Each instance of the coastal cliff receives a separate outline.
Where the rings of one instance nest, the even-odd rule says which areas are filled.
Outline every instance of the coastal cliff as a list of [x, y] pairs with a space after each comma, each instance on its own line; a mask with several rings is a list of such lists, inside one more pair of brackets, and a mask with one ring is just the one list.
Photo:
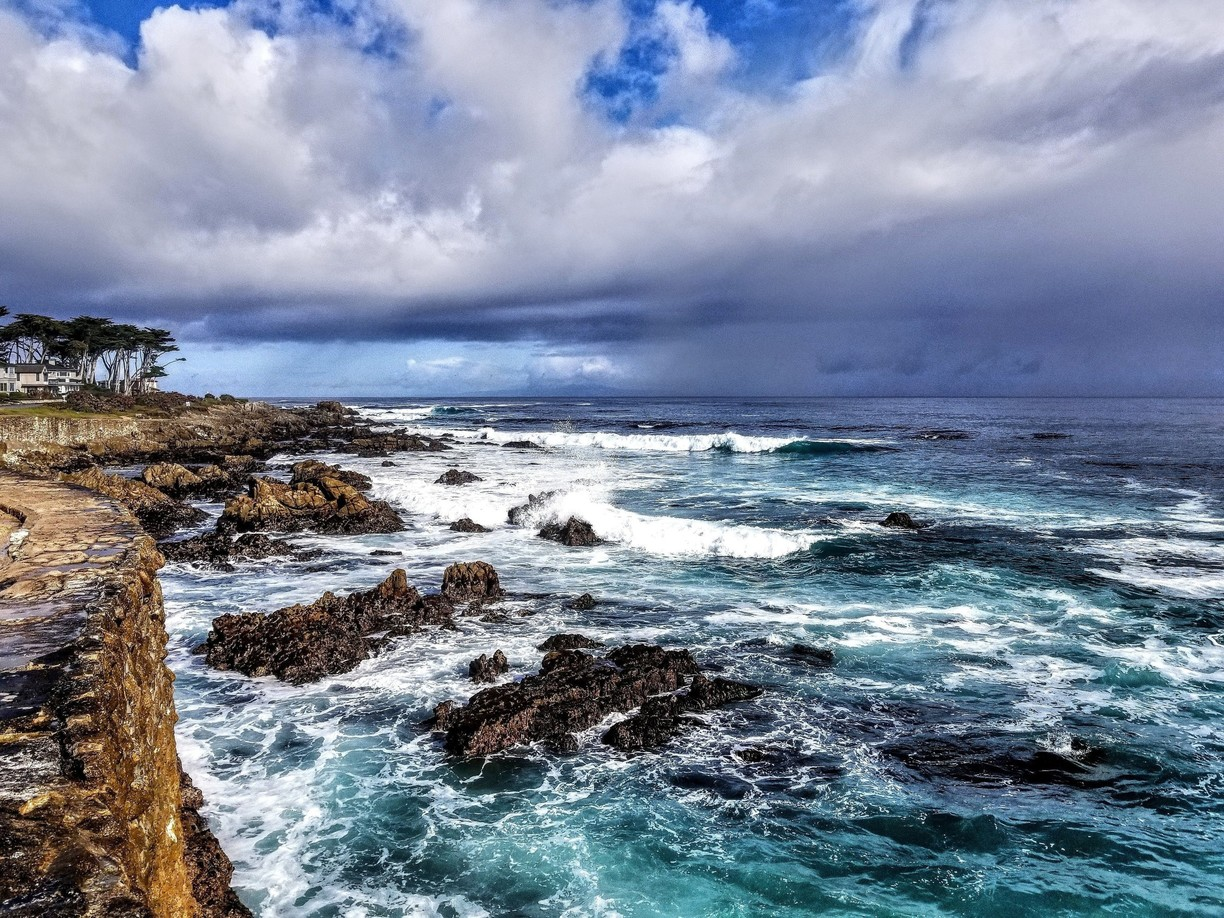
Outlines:
[[240, 916], [249, 914], [229, 888], [230, 864], [198, 812], [203, 799], [180, 769], [174, 735], [173, 677], [164, 664], [167, 637], [157, 572], [163, 562], [155, 546], [128, 512], [102, 495], [72, 485], [0, 472], [0, 913], [18, 915]]

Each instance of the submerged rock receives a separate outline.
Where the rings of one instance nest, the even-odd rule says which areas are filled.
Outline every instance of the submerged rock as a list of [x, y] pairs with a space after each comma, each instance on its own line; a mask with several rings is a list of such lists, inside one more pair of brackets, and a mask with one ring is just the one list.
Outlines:
[[598, 604], [595, 598], [589, 593], [584, 593], [572, 602], [570, 606], [572, 609], [580, 611], [588, 611], [594, 609]]
[[526, 449], [535, 450], [542, 450], [543, 447], [529, 440], [520, 440], [518, 441], [510, 441], [502, 444], [502, 448]]
[[449, 527], [450, 531], [469, 533], [483, 533], [491, 531], [487, 528], [466, 517], [452, 522]]
[[289, 485], [269, 478], [251, 478], [248, 483], [248, 493], [226, 503], [221, 521], [243, 531], [258, 529], [293, 531], [312, 529], [321, 533], [336, 534], [386, 533], [402, 531], [404, 527], [402, 519], [386, 502], [367, 498], [351, 485], [334, 477], [326, 476]]
[[234, 538], [226, 531], [215, 531], [176, 542], [163, 542], [158, 547], [168, 561], [206, 563], [224, 570], [233, 570], [233, 562], [260, 560], [275, 557], [283, 557], [302, 560], [318, 557], [321, 551], [297, 549], [291, 542], [271, 538], [260, 533], [247, 533]]
[[1070, 438], [1072, 435], [1067, 433], [1059, 432], [1038, 432], [1031, 435], [1034, 440], [1057, 440]]
[[133, 513], [147, 532], [156, 539], [165, 538], [180, 528], [198, 523], [207, 517], [202, 511], [174, 499], [159, 490], [139, 481], [105, 473], [95, 467], [86, 470], [62, 476], [65, 481], [97, 491], [116, 500]]
[[757, 686], [718, 677], [711, 680], [700, 674], [695, 676], [686, 692], [648, 699], [641, 707], [639, 712], [616, 724], [603, 735], [602, 742], [624, 751], [637, 751], [663, 745], [692, 725], [700, 723], [688, 715], [760, 696], [763, 690]]
[[445, 626], [452, 625], [453, 606], [440, 596], [424, 596], [408, 584], [404, 570], [397, 569], [379, 587], [340, 598], [329, 592], [311, 604], [286, 607], [269, 614], [258, 613], [226, 614], [215, 619], [206, 641], [196, 649], [210, 665], [222, 670], [235, 670], [250, 676], [272, 675], [295, 685], [351, 670], [377, 649], [385, 638], [374, 638], [370, 635], [399, 636], [414, 633], [426, 625]]
[[491, 657], [483, 653], [469, 664], [469, 675], [472, 681], [490, 683], [495, 682], [499, 676], [509, 671], [509, 663], [503, 652], [498, 648]]
[[922, 528], [921, 524], [917, 522], [906, 512], [891, 512], [879, 525], [890, 528], [897, 528], [915, 530]]
[[496, 570], [489, 563], [478, 561], [474, 562], [451, 564], [444, 572], [441, 590], [443, 596], [454, 602], [477, 601], [496, 599], [504, 595]]
[[434, 483], [438, 484], [455, 486], [484, 480], [473, 473], [452, 468], [436, 479]]
[[588, 547], [601, 544], [602, 540], [598, 538], [590, 524], [579, 518], [572, 516], [563, 524], [552, 523], [545, 526], [539, 531], [538, 537], [559, 542], [570, 547]]
[[455, 754], [486, 755], [519, 745], [542, 741], [565, 746], [573, 742], [566, 737], [595, 726], [612, 712], [633, 710], [654, 694], [673, 691], [683, 684], [685, 677], [698, 673], [698, 666], [687, 651], [667, 650], [659, 646], [639, 644], [619, 647], [600, 659], [577, 650], [552, 651], [544, 658], [539, 672], [518, 681], [477, 692], [464, 707], [445, 702], [435, 709], [435, 728], [446, 733], [445, 748]]
[[548, 637], [537, 649], [548, 651], [595, 648], [604, 646], [601, 642], [580, 634], [572, 633], [563, 633]]
[[796, 643], [791, 646], [791, 654], [793, 658], [808, 665], [818, 667], [828, 667], [833, 665], [835, 661], [835, 655], [833, 649], [817, 647]]

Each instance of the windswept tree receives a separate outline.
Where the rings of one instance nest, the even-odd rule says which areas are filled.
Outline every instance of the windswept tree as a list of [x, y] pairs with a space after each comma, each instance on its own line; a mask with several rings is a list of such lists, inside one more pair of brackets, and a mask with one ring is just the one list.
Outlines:
[[58, 350], [64, 338], [65, 323], [49, 317], [35, 314], [22, 313], [14, 316], [13, 320], [0, 330], [0, 358], [9, 363], [46, 364], [57, 357]]
[[[6, 325], [0, 328], [0, 362], [46, 364], [53, 361], [68, 365], [76, 371], [85, 385], [103, 385], [119, 393], [139, 393], [146, 390], [150, 381], [167, 375], [160, 361], [167, 354], [178, 350], [172, 335], [167, 330], [116, 323], [109, 319], [83, 315], [64, 321], [33, 314], [18, 314]], [[107, 376], [100, 383], [98, 373], [100, 363]], [[8, 314], [8, 310], [0, 306], [0, 318]]]

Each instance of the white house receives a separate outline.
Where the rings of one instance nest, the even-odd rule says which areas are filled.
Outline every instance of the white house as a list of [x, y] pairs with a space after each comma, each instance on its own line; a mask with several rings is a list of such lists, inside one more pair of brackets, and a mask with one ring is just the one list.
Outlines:
[[47, 363], [49, 364], [0, 364], [0, 393], [22, 392], [33, 397], [58, 398], [83, 387], [81, 377], [75, 369], [65, 365]]

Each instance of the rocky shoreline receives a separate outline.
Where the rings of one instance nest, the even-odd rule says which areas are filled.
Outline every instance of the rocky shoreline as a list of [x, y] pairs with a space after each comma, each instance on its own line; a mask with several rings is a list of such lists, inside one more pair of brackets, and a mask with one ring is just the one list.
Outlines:
[[[62, 488], [91, 489], [116, 517], [139, 522], [169, 560], [234, 571], [239, 564], [273, 557], [296, 561], [318, 556], [279, 535], [306, 532], [337, 536], [401, 531], [406, 523], [395, 507], [373, 494], [367, 476], [309, 458], [293, 463], [287, 479], [266, 464], [273, 455], [302, 455], [319, 451], [368, 457], [453, 449], [446, 439], [372, 428], [336, 402], [322, 402], [312, 408], [283, 409], [234, 402], [182, 408], [174, 417], [60, 419], [48, 427], [37, 418], [0, 418], [4, 465]], [[693, 715], [759, 696], [761, 688], [703, 674], [699, 664], [686, 650], [639, 643], [604, 650], [583, 635], [558, 634], [544, 643], [537, 671], [507, 679], [514, 668], [500, 650], [480, 652], [468, 670], [473, 683], [490, 685], [462, 703], [441, 699], [425, 729], [435, 731], [447, 755], [482, 756], [537, 743], [545, 754], [577, 754], [593, 729], [611, 718], [616, 721], [599, 736], [604, 745], [635, 754], [660, 747], [702, 722]], [[197, 652], [209, 666], [301, 684], [351, 670], [395, 640], [426, 640], [431, 629], [455, 629], [458, 616], [479, 615], [488, 623], [506, 620], [494, 607], [506, 594], [495, 569], [477, 560], [450, 565], [436, 593], [422, 594], [399, 569], [380, 584], [340, 597], [328, 592], [313, 602], [261, 613], [219, 616]], [[199, 812], [203, 800], [186, 774], [174, 780], [183, 861], [196, 904], [163, 910], [152, 904], [150, 914], [246, 915], [228, 887], [228, 863]], [[571, 548], [593, 547], [602, 541], [586, 521], [574, 518], [540, 528], [539, 536]], [[224, 510], [211, 531], [180, 537], [205, 519], [192, 500], [224, 500]], [[148, 581], [163, 559], [132, 523], [132, 539], [151, 560], [145, 565]], [[481, 479], [475, 473], [453, 467], [437, 483], [458, 487]], [[543, 494], [510, 512], [510, 523], [526, 524]], [[594, 609], [596, 599], [586, 592], [569, 604], [576, 609]], [[488, 530], [463, 518], [450, 528], [474, 534]], [[159, 662], [165, 655], [165, 630], [152, 638]], [[173, 700], [169, 698], [170, 718], [162, 718], [172, 751]], [[1, 848], [11, 827], [0, 826]], [[127, 467], [122, 475], [107, 467]]]

